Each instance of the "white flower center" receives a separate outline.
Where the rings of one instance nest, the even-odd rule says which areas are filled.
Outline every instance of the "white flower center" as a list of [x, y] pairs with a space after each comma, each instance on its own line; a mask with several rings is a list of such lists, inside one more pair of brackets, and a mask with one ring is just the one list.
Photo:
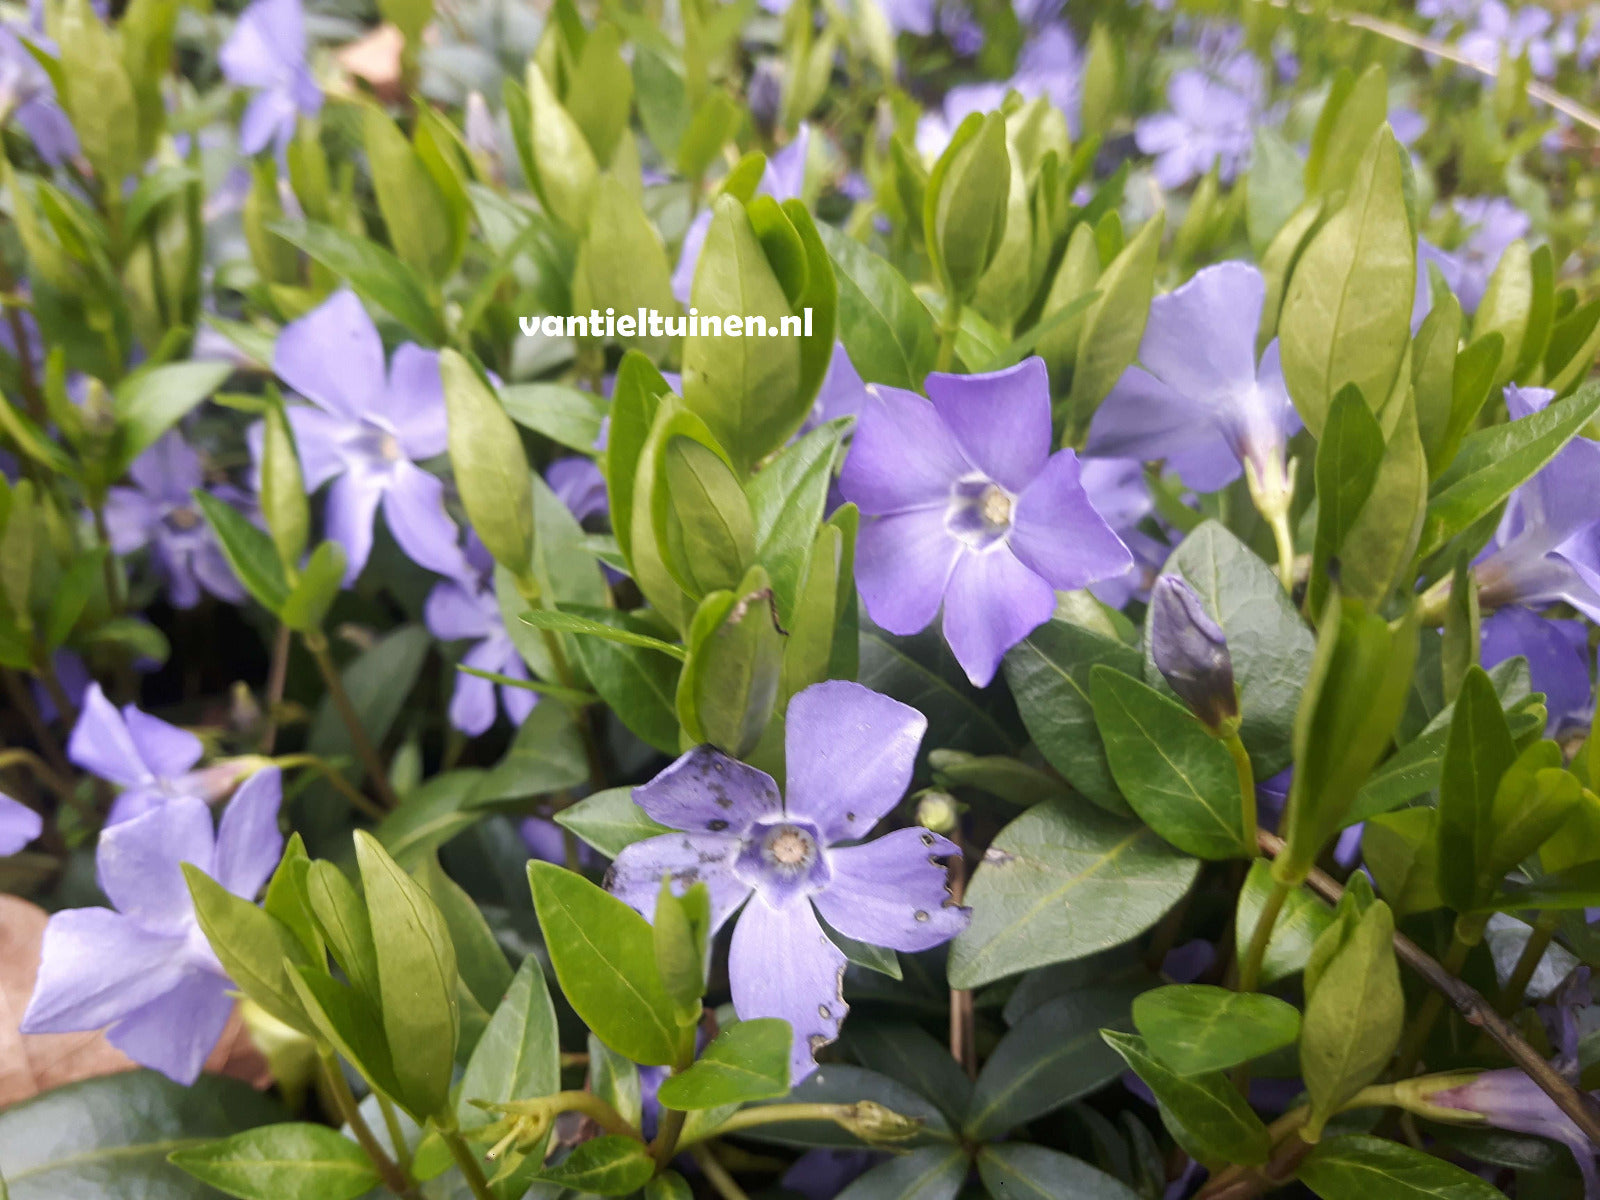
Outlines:
[[970, 476], [956, 481], [952, 486], [945, 521], [948, 531], [975, 550], [984, 550], [1000, 543], [1011, 530], [1015, 512], [1016, 498], [999, 484], [982, 476]]

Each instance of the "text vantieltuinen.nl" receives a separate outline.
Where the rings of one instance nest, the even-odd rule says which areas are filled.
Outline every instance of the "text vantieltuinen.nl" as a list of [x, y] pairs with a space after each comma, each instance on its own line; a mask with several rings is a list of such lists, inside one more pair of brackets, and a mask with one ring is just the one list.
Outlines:
[[519, 323], [524, 336], [613, 338], [618, 337], [677, 337], [700, 336], [753, 337], [808, 337], [812, 335], [812, 309], [808, 306], [798, 314], [785, 316], [771, 324], [766, 316], [758, 314], [705, 315], [690, 307], [688, 313], [666, 314], [652, 308], [643, 308], [619, 315], [611, 307], [603, 311], [592, 309], [588, 315], [521, 317]]

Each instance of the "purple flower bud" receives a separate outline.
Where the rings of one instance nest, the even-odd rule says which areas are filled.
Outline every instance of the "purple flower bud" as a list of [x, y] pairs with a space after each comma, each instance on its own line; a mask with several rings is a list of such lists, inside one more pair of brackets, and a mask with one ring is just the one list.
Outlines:
[[1215, 731], [1237, 720], [1239, 714], [1237, 696], [1225, 633], [1206, 611], [1197, 592], [1179, 576], [1168, 574], [1159, 577], [1152, 590], [1149, 611], [1150, 639], [1154, 661], [1169, 685], [1199, 718]]

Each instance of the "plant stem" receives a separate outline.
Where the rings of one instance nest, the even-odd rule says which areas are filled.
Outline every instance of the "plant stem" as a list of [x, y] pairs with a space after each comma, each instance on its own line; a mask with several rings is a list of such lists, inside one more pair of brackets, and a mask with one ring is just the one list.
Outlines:
[[1240, 788], [1242, 820], [1247, 851], [1253, 857], [1261, 852], [1256, 838], [1257, 826], [1257, 802], [1252, 763], [1238, 733], [1234, 732], [1224, 739], [1224, 743], [1234, 761]]
[[368, 775], [370, 783], [387, 809], [397, 808], [400, 802], [389, 781], [384, 763], [368, 736], [343, 684], [342, 678], [329, 652], [326, 638], [318, 629], [303, 634], [303, 641], [316, 663], [335, 706], [350, 735], [352, 744]]
[[1252, 992], [1258, 990], [1261, 968], [1276, 921], [1294, 886], [1274, 879], [1273, 886], [1257, 919], [1252, 936], [1241, 965], [1238, 990]]
[[92, 498], [91, 511], [97, 538], [104, 551], [102, 560], [103, 582], [112, 615], [120, 614], [123, 606], [117, 566], [117, 560], [112, 548], [107, 519], [105, 513], [105, 498], [97, 494]]
[[70, 779], [73, 769], [52, 734], [25, 683], [17, 673], [9, 668], [0, 667], [0, 679], [17, 710], [21, 713], [39, 745], [40, 752], [60, 776]]
[[476, 1200], [497, 1200], [487, 1181], [478, 1158], [458, 1130], [441, 1130], [441, 1135]]
[[1499, 1014], [1509, 1017], [1520, 1007], [1533, 976], [1553, 940], [1560, 916], [1553, 912], [1543, 912], [1538, 916], [1528, 940], [1503, 990], [1498, 1007]]
[[949, 371], [954, 363], [955, 342], [959, 332], [962, 307], [961, 303], [947, 297], [944, 316], [940, 326], [939, 343], [934, 370], [942, 372]]
[[[1396, 933], [1393, 942], [1397, 958], [1450, 1000], [1468, 1023], [1482, 1029], [1520, 1070], [1524, 1072], [1595, 1144], [1600, 1145], [1600, 1104], [1565, 1078], [1471, 986], [1445, 970], [1443, 966], [1404, 935]], [[1343, 892], [1341, 884], [1315, 867], [1308, 874], [1305, 882], [1328, 902], [1336, 904]], [[1261, 830], [1257, 838], [1264, 852], [1274, 856], [1284, 849], [1283, 839]]]
[[288, 658], [291, 647], [291, 631], [287, 625], [280, 624], [275, 637], [265, 693], [265, 721], [258, 749], [262, 755], [271, 755], [275, 744], [277, 727], [275, 711], [282, 702], [286, 685]]
[[612, 1106], [596, 1094], [586, 1091], [570, 1090], [557, 1093], [539, 1102], [553, 1115], [565, 1111], [577, 1111], [590, 1118], [606, 1132], [643, 1140], [639, 1131]]
[[410, 1200], [421, 1200], [416, 1183], [387, 1154], [362, 1115], [335, 1056], [325, 1049], [319, 1052], [319, 1061], [324, 1079], [341, 1120], [349, 1126], [357, 1141], [372, 1163], [385, 1187], [395, 1194]]
[[687, 1112], [673, 1109], [664, 1109], [656, 1138], [650, 1145], [650, 1150], [659, 1170], [665, 1168], [677, 1151], [680, 1137], [685, 1124]]
[[[607, 785], [605, 762], [590, 710], [586, 708], [575, 708], [574, 718], [583, 739], [591, 778], [591, 787], [596, 791], [604, 790]], [[555, 630], [541, 628], [541, 634], [560, 687], [576, 691], [575, 677], [559, 635]], [[517, 590], [525, 602], [532, 608], [551, 609], [550, 605], [544, 603], [542, 593], [532, 574], [516, 579]]]
[[36, 779], [60, 799], [68, 803], [76, 803], [75, 790], [70, 777], [59, 774], [36, 755], [25, 749], [17, 748], [0, 750], [0, 770], [13, 766], [25, 767]]
[[749, 1200], [747, 1193], [739, 1186], [732, 1176], [712, 1154], [707, 1147], [695, 1147], [690, 1153], [708, 1180], [724, 1200]]
[[[968, 989], [952, 989], [950, 993], [950, 1018], [949, 1041], [951, 1055], [971, 1079], [977, 1079], [977, 1068], [975, 1014], [972, 992]], [[952, 832], [953, 839], [961, 849], [961, 855], [951, 857], [949, 868], [949, 881], [953, 902], [958, 905], [963, 902], [966, 879], [966, 848], [959, 827]]]
[[409, 1176], [412, 1165], [410, 1148], [405, 1139], [396, 1110], [388, 1098], [378, 1092], [373, 1092], [381, 1112], [396, 1157], [401, 1170]]
[[[1412, 1075], [1421, 1058], [1428, 1039], [1444, 1007], [1445, 995], [1438, 991], [1431, 991], [1425, 998], [1403, 1040], [1397, 1055], [1396, 1078], [1405, 1079]], [[1452, 931], [1451, 941], [1440, 967], [1450, 976], [1458, 977], [1475, 942], [1464, 939], [1457, 928]]]
[[304, 766], [315, 770], [356, 808], [375, 820], [382, 820], [387, 814], [386, 810], [374, 802], [346, 779], [334, 766], [315, 755], [306, 754], [280, 755], [271, 760], [280, 768]]
[[773, 1124], [803, 1121], [824, 1121], [833, 1122], [849, 1130], [859, 1114], [855, 1104], [813, 1103], [775, 1103], [740, 1110], [700, 1138], [692, 1138], [680, 1144], [681, 1149], [712, 1136], [721, 1137], [752, 1128]]

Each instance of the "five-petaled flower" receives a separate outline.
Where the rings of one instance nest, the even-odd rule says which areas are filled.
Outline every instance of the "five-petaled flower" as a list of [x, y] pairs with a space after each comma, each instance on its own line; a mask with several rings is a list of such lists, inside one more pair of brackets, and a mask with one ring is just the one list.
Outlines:
[[[105, 515], [112, 549], [117, 555], [127, 555], [148, 546], [165, 583], [168, 598], [175, 608], [188, 609], [198, 604], [203, 590], [229, 603], [242, 603], [247, 595], [226, 561], [213, 532], [194, 502], [193, 493], [205, 483], [200, 458], [176, 430], [169, 431], [134, 462], [128, 472], [134, 487], [114, 487], [108, 492]], [[208, 489], [220, 499], [242, 508], [249, 498], [238, 489], [221, 484]]]
[[308, 489], [313, 490], [332, 479], [325, 508], [326, 534], [347, 552], [346, 586], [354, 582], [371, 553], [375, 512], [381, 503], [388, 528], [403, 551], [419, 565], [453, 579], [473, 574], [457, 542], [457, 528], [445, 509], [443, 483], [415, 463], [444, 453], [447, 446], [447, 422], [437, 353], [410, 343], [400, 345], [386, 369], [382, 342], [374, 324], [352, 291], [340, 290], [316, 310], [284, 327], [277, 340], [273, 365], [275, 373], [315, 407], [292, 405], [288, 409]]
[[793, 1031], [792, 1076], [796, 1081], [813, 1071], [815, 1050], [836, 1038], [847, 1007], [841, 992], [846, 958], [817, 920], [817, 915], [847, 938], [904, 951], [921, 951], [948, 940], [965, 928], [969, 913], [951, 900], [943, 858], [960, 853], [952, 841], [921, 828], [903, 828], [865, 844], [847, 844], [863, 837], [900, 801], [909, 783], [927, 719], [915, 709], [852, 682], [832, 681], [813, 685], [792, 698], [786, 717], [786, 796], [768, 774], [703, 745], [686, 753], [649, 783], [634, 789], [635, 802], [654, 820], [677, 831], [632, 844], [617, 856], [607, 881], [614, 894], [651, 918], [663, 878], [670, 877], [677, 892], [703, 881], [710, 892], [713, 926], [720, 927], [744, 906], [732, 936], [729, 973], [733, 1004], [741, 1019], [776, 1017], [789, 1021]]
[[199, 928], [182, 866], [190, 862], [236, 896], [253, 900], [275, 868], [284, 842], [277, 823], [282, 787], [277, 767], [266, 767], [239, 788], [214, 832], [210, 809], [198, 799], [180, 798], [102, 831], [96, 858], [98, 883], [114, 907], [73, 909], [53, 914], [45, 930], [36, 985], [21, 1024], [22, 1033], [61, 1033], [108, 1028], [108, 1041], [133, 1059], [183, 1084], [193, 1083], [225, 1027], [233, 1009], [232, 984]]
[[1080, 463], [1071, 449], [1053, 453], [1048, 379], [1043, 361], [1035, 356], [1009, 369], [978, 375], [929, 374], [925, 384], [929, 399], [884, 385], [871, 389], [840, 478], [840, 493], [869, 517], [860, 529], [856, 567], [858, 588], [872, 620], [893, 634], [912, 634], [928, 625], [943, 605], [945, 638], [971, 682], [982, 687], [991, 681], [1003, 656], [1055, 611], [1055, 590], [1072, 590], [1123, 574], [1133, 561], [1127, 548], [1094, 508], [1080, 483]]
[[240, 148], [247, 154], [256, 154], [271, 144], [281, 156], [292, 138], [299, 115], [313, 116], [320, 111], [324, 98], [307, 65], [304, 16], [300, 0], [256, 0], [239, 16], [233, 31], [219, 52], [218, 61], [225, 79], [236, 85], [256, 89], [240, 123]]
[[197, 771], [192, 769], [205, 752], [197, 736], [148, 714], [131, 704], [118, 711], [105, 696], [98, 683], [92, 683], [85, 692], [82, 711], [68, 741], [67, 755], [75, 765], [123, 789], [112, 805], [106, 824], [115, 825], [182, 797], [208, 803], [224, 794], [245, 767], [224, 763]]
[[[506, 629], [494, 587], [492, 561], [476, 535], [469, 535], [465, 556], [477, 571], [468, 578], [440, 581], [429, 594], [424, 607], [424, 620], [431, 634], [443, 640], [470, 640], [474, 643], [461, 660], [463, 666], [522, 680], [530, 679], [526, 665]], [[493, 725], [496, 713], [496, 690], [508, 718], [518, 727], [528, 718], [539, 698], [535, 692], [512, 685], [496, 685], [492, 680], [458, 671], [448, 714], [453, 727], [473, 737], [482, 734]]]

